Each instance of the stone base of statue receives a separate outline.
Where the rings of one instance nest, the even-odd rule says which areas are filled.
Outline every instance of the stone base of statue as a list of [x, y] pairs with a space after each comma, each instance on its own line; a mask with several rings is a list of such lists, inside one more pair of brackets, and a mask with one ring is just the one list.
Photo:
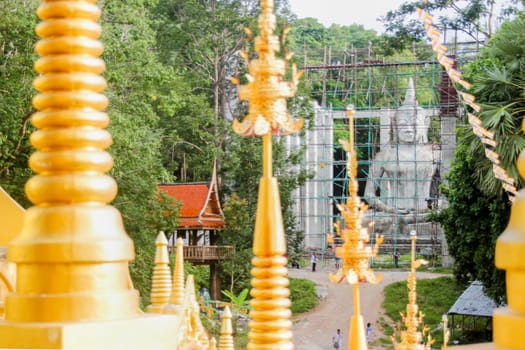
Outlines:
[[444, 239], [444, 233], [439, 225], [428, 220], [429, 211], [417, 212], [385, 212], [368, 209], [365, 215], [365, 222], [374, 222], [370, 234], [374, 238], [376, 234], [384, 237], [384, 242], [381, 246], [381, 250], [385, 253], [390, 254], [397, 250], [402, 254], [410, 251], [410, 234], [413, 230], [417, 232], [419, 244], [418, 245], [419, 249], [418, 253], [422, 254], [429, 258], [434, 255], [440, 255], [443, 253], [442, 242]]

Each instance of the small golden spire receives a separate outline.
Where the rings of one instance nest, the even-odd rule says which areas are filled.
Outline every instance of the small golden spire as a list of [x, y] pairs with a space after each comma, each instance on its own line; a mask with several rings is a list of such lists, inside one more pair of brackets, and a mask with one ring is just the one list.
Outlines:
[[183, 245], [183, 239], [178, 237], [176, 244], [175, 261], [175, 265], [173, 271], [172, 285], [169, 303], [164, 310], [165, 313], [178, 313], [181, 309], [182, 304], [183, 306], [185, 293], [184, 284], [184, 268]]
[[447, 314], [443, 314], [442, 316], [443, 334], [443, 343], [441, 349], [441, 350], [445, 350], [447, 349], [447, 345], [450, 337], [450, 332], [447, 325], [448, 323], [448, 319]]
[[171, 278], [171, 272], [169, 266], [168, 247], [168, 242], [164, 233], [161, 231], [157, 237], [155, 244], [156, 244], [155, 265], [152, 277], [152, 286], [150, 299], [151, 303], [147, 308], [147, 312], [154, 313], [162, 313], [164, 307], [168, 304], [170, 297], [172, 285]]
[[210, 340], [210, 344], [208, 350], [217, 350], [216, 343], [217, 345], [217, 342], [215, 338], [213, 336]]
[[[399, 340], [394, 336], [392, 336], [392, 340], [395, 350], [430, 350], [432, 345], [434, 342], [429, 332], [429, 328], [423, 325], [424, 314], [419, 310], [416, 300], [417, 293], [416, 290], [416, 269], [422, 265], [426, 265], [428, 262], [422, 259], [415, 260], [415, 251], [416, 231], [411, 231], [411, 268], [407, 281], [408, 291], [408, 303], [406, 307], [406, 314], [402, 314], [402, 320], [407, 330], [400, 330]], [[426, 343], [424, 341], [426, 336]], [[419, 329], [423, 327], [421, 331]]]
[[209, 346], [209, 338], [206, 331], [203, 326], [200, 317], [200, 311], [196, 296], [194, 280], [193, 275], [189, 275], [186, 282], [184, 301], [184, 308], [188, 311], [187, 328], [188, 332], [185, 337], [189, 343], [199, 344], [200, 348], [205, 348]]
[[233, 333], [232, 323], [231, 318], [232, 320], [232, 315], [228, 306], [226, 306], [222, 315], [221, 327], [219, 341], [219, 345], [218, 350], [234, 350], [234, 344], [232, 335]]

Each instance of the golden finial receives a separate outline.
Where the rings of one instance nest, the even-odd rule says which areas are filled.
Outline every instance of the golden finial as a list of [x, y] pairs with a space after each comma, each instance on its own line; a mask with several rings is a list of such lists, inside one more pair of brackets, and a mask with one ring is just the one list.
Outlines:
[[185, 290], [184, 287], [184, 268], [183, 245], [183, 238], [178, 238], [176, 242], [175, 261], [173, 272], [172, 285], [169, 303], [165, 308], [164, 313], [176, 313], [180, 311], [184, 301]]
[[[201, 335], [191, 348], [198, 349], [211, 348], [199, 318], [194, 288], [190, 292], [194, 302], [177, 315], [143, 314], [139, 309], [139, 297], [130, 280], [128, 263], [134, 258], [133, 243], [124, 230], [120, 213], [108, 204], [115, 198], [117, 187], [115, 181], [107, 174], [114, 162], [105, 150], [111, 143], [111, 136], [105, 129], [110, 121], [105, 110], [108, 101], [102, 93], [107, 85], [103, 77], [104, 63], [99, 57], [104, 48], [98, 40], [102, 30], [96, 22], [102, 13], [94, 0], [43, 0], [37, 11], [42, 22], [37, 26], [37, 35], [42, 38], [35, 47], [40, 57], [34, 66], [39, 74], [33, 83], [39, 94], [32, 100], [36, 111], [31, 121], [38, 130], [31, 135], [31, 142], [37, 150], [31, 157], [30, 166], [37, 174], [26, 183], [26, 193], [34, 206], [25, 212], [23, 228], [9, 245], [8, 259], [16, 264], [17, 272], [16, 287], [6, 298], [6, 316], [0, 322], [0, 349], [77, 349], [81, 348], [104, 349], [154, 349], [159, 350], [190, 349], [182, 345], [187, 339], [186, 315], [191, 315]], [[154, 278], [153, 306], [164, 304], [170, 283], [165, 238], [160, 235], [157, 244], [156, 265], [158, 274]]]
[[362, 220], [367, 207], [358, 196], [357, 171], [357, 154], [354, 148], [354, 114], [353, 105], [348, 105], [347, 110], [349, 121], [349, 141], [339, 140], [347, 154], [348, 197], [346, 203], [338, 204], [338, 209], [343, 217], [345, 224], [343, 228], [339, 219], [334, 226], [337, 234], [341, 236], [344, 242], [343, 247], [336, 247], [336, 256], [342, 258], [342, 267], [334, 274], [330, 273], [329, 278], [331, 282], [339, 283], [346, 282], [353, 285], [354, 299], [354, 314], [351, 319], [349, 335], [348, 349], [359, 350], [367, 349], [367, 342], [364, 324], [360, 311], [359, 282], [377, 283], [382, 279], [382, 275], [376, 276], [369, 265], [369, 259], [377, 254], [379, 244], [383, 242], [383, 237], [376, 236], [376, 244], [372, 247], [368, 246], [370, 225], [366, 228], [362, 229]]
[[380, 275], [376, 277], [369, 265], [369, 259], [375, 256], [378, 251], [378, 247], [383, 241], [383, 236], [376, 236], [376, 241], [375, 245], [371, 247], [366, 244], [369, 240], [369, 230], [373, 224], [370, 223], [367, 228], [362, 228], [362, 220], [367, 207], [365, 203], [361, 201], [357, 192], [358, 188], [357, 179], [357, 153], [354, 148], [353, 106], [347, 106], [347, 114], [349, 118], [349, 130], [350, 132], [349, 141], [343, 140], [339, 140], [347, 154], [348, 196], [346, 203], [338, 204], [337, 206], [345, 222], [345, 227], [341, 228], [341, 221], [338, 220], [335, 226], [336, 232], [340, 235], [344, 242], [343, 246], [336, 249], [336, 255], [342, 258], [342, 268], [335, 274], [330, 274], [329, 278], [333, 282], [341, 283], [345, 280], [351, 284], [362, 282], [378, 283], [383, 276]]
[[[259, 36], [255, 38], [255, 50], [259, 57], [249, 62], [249, 72], [247, 76], [248, 84], [239, 86], [239, 97], [243, 100], [249, 100], [249, 112], [242, 123], [234, 120], [233, 127], [236, 133], [246, 136], [261, 136], [269, 133], [280, 134], [288, 134], [296, 132], [302, 128], [303, 120], [294, 121], [287, 112], [286, 99], [292, 97], [295, 93], [301, 73], [297, 71], [295, 65], [292, 66], [292, 82], [283, 81], [287, 61], [276, 58], [275, 54], [280, 51], [280, 40], [274, 33], [277, 20], [273, 12], [274, 4], [273, 0], [265, 0], [261, 2], [262, 11], [258, 20], [260, 32]], [[240, 52], [247, 62], [249, 56], [244, 52]]]
[[[258, 20], [260, 35], [254, 39], [255, 47], [258, 57], [249, 62], [248, 84], [239, 87], [239, 98], [248, 101], [249, 111], [243, 122], [234, 121], [233, 126], [235, 132], [244, 136], [263, 136], [263, 176], [260, 181], [253, 246], [254, 257], [253, 259], [251, 301], [249, 341], [248, 349], [292, 349], [291, 315], [286, 264], [286, 245], [277, 180], [272, 174], [272, 134], [288, 134], [299, 131], [304, 123], [302, 119], [294, 121], [287, 112], [286, 99], [294, 95], [300, 75], [292, 66], [292, 82], [283, 81], [287, 64], [285, 60], [276, 58], [275, 54], [280, 50], [280, 40], [274, 33], [277, 21], [274, 12], [274, 0], [261, 0], [262, 11]], [[244, 58], [248, 61], [247, 53], [241, 53]]]
[[[525, 190], [521, 189], [518, 193], [512, 205], [509, 223], [505, 230], [498, 238], [496, 244], [495, 264], [498, 268], [506, 271], [506, 283], [507, 307], [497, 308], [493, 314], [493, 337], [495, 345], [498, 349], [519, 349], [522, 345], [523, 331], [525, 327], [525, 251]], [[517, 161], [517, 167], [521, 177], [525, 179], [525, 152], [521, 152]], [[525, 132], [525, 119], [522, 125], [522, 131]]]
[[219, 341], [219, 345], [218, 350], [234, 350], [234, 344], [232, 335], [233, 333], [232, 323], [231, 318], [232, 320], [232, 315], [228, 306], [226, 306], [222, 315], [221, 327]]
[[151, 303], [147, 308], [147, 312], [156, 313], [162, 313], [164, 307], [168, 304], [170, 297], [172, 285], [171, 280], [171, 272], [169, 266], [168, 247], [168, 242], [164, 233], [161, 231], [157, 237], [155, 244], [156, 244], [155, 265], [152, 277], [152, 286], [150, 299]]
[[432, 345], [434, 342], [429, 332], [429, 328], [423, 325], [424, 314], [419, 310], [416, 300], [417, 293], [416, 290], [416, 269], [421, 266], [427, 264], [428, 262], [422, 259], [415, 260], [415, 251], [416, 231], [411, 231], [411, 268], [407, 281], [408, 291], [408, 303], [406, 307], [406, 314], [401, 314], [403, 323], [407, 329], [401, 331], [399, 338], [392, 336], [392, 340], [394, 345], [395, 350], [430, 350]]

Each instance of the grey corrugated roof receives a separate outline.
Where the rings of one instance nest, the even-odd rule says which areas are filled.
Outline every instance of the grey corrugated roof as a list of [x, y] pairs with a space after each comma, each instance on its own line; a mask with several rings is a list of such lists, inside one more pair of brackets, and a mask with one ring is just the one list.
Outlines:
[[482, 283], [478, 281], [474, 281], [461, 295], [456, 301], [453, 306], [449, 309], [448, 314], [454, 314], [487, 317], [492, 317], [493, 309], [497, 308], [496, 303], [483, 292], [483, 287]]

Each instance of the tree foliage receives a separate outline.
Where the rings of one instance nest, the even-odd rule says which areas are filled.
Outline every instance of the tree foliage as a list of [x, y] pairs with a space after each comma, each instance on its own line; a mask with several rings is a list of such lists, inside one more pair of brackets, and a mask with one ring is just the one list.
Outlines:
[[[507, 195], [502, 189], [501, 184], [494, 176], [491, 162], [486, 158], [483, 145], [468, 125], [458, 135], [458, 146], [455, 157], [444, 193], [451, 205], [439, 214], [438, 219], [443, 225], [451, 253], [456, 260], [456, 276], [461, 279], [478, 279], [482, 281], [490, 295], [500, 300], [504, 297], [505, 287], [503, 273], [494, 267], [495, 243], [508, 221], [510, 208]], [[525, 147], [525, 137], [522, 133], [521, 126], [525, 110], [524, 90], [525, 66], [525, 55], [523, 50], [525, 22], [520, 17], [504, 24], [500, 30], [489, 42], [486, 48], [482, 50], [480, 59], [470, 64], [465, 73], [466, 79], [473, 83], [472, 90], [477, 102], [482, 105], [482, 113], [478, 116], [482, 119], [484, 127], [493, 132], [501, 165], [515, 180], [518, 188], [522, 187], [523, 180], [519, 178], [516, 163], [517, 156]]]
[[495, 242], [508, 222], [509, 214], [509, 202], [504, 194], [492, 195], [482, 192], [478, 186], [479, 182], [474, 175], [474, 171], [476, 162], [467, 145], [458, 145], [452, 166], [447, 176], [447, 185], [440, 188], [450, 204], [432, 217], [441, 224], [446, 236], [449, 252], [454, 258], [454, 274], [458, 281], [465, 283], [475, 280], [482, 281], [488, 294], [496, 300], [502, 301], [505, 295], [505, 288], [504, 273], [494, 267]]
[[111, 102], [108, 110], [111, 120], [110, 130], [115, 141], [109, 151], [113, 156], [115, 164], [111, 172], [119, 186], [119, 194], [113, 203], [123, 216], [127, 232], [135, 243], [136, 259], [130, 265], [135, 286], [143, 296], [149, 295], [150, 282], [155, 248], [155, 238], [160, 230], [168, 232], [174, 230], [177, 213], [171, 199], [157, 192], [157, 183], [171, 180], [170, 174], [162, 167], [161, 142], [162, 131], [159, 124], [159, 117], [156, 110], [158, 96], [170, 96], [170, 90], [179, 80], [172, 68], [161, 64], [153, 49], [155, 45], [155, 32], [153, 26], [153, 17], [150, 10], [155, 1], [147, 0], [135, 0], [125, 2], [107, 1], [102, 3], [103, 16], [101, 20], [103, 27], [103, 35], [101, 39], [105, 45], [104, 59], [107, 66], [105, 76], [108, 82], [107, 95]]
[[428, 1], [419, 0], [415, 1], [407, 1], [401, 4], [397, 9], [389, 11], [379, 19], [384, 23], [388, 36], [383, 36], [384, 42], [395, 48], [404, 48], [409, 43], [425, 37], [424, 24], [415, 17], [417, 7], [424, 9], [434, 16], [434, 25], [442, 31], [446, 29], [459, 31], [463, 33], [474, 41], [479, 41], [483, 42], [493, 36], [496, 31], [495, 23], [507, 19], [519, 10], [524, 8], [520, 0], [512, 0], [501, 9], [497, 7], [495, 0], [440, 0]]
[[37, 20], [35, 13], [38, 1], [5, 0], [0, 7], [0, 68], [0, 185], [5, 189], [19, 202], [25, 206], [29, 203], [24, 194], [24, 184], [31, 174], [27, 161], [31, 150], [29, 142], [29, 134], [33, 129], [30, 123], [30, 116], [34, 111], [31, 105], [31, 97], [36, 93], [32, 88], [32, 82], [36, 75], [33, 66], [36, 56], [33, 48], [38, 38], [32, 29], [36, 26]]

